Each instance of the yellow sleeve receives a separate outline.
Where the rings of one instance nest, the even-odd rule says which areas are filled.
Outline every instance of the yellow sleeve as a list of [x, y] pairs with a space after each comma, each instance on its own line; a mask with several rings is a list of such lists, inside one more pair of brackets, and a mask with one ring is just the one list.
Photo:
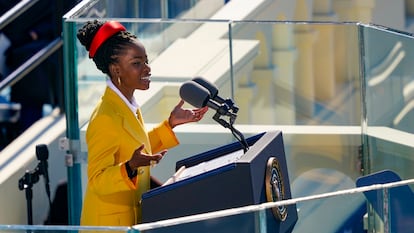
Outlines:
[[179, 142], [176, 136], [168, 122], [168, 120], [165, 120], [153, 129], [152, 130], [148, 132], [148, 134], [150, 141], [153, 154], [154, 153], [156, 153], [164, 149], [168, 149], [173, 147], [179, 144]]

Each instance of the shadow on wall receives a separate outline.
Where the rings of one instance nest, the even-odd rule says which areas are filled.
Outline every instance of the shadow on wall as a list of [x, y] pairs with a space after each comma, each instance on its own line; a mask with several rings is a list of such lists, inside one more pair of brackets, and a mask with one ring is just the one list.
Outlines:
[[51, 204], [48, 216], [46, 220], [44, 222], [45, 225], [69, 225], [68, 214], [68, 208], [67, 187], [67, 182], [65, 181], [58, 185], [55, 191], [54, 198]]

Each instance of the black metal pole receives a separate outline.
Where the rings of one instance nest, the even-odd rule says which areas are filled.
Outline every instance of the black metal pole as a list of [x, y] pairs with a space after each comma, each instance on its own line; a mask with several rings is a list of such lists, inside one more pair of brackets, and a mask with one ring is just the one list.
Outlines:
[[26, 193], [27, 209], [27, 215], [28, 225], [33, 225], [32, 212], [32, 189], [30, 188], [28, 189], [26, 189]]
[[27, 201], [27, 217], [28, 225], [33, 225], [32, 208], [32, 203], [33, 193], [32, 189], [31, 176], [30, 172], [26, 172], [25, 175], [25, 180], [28, 181], [25, 185], [26, 203]]
[[39, 169], [38, 166], [35, 170], [31, 171], [27, 170], [24, 175], [19, 181], [18, 185], [20, 190], [25, 190], [26, 201], [27, 205], [27, 217], [28, 225], [33, 225], [32, 208], [33, 191], [32, 190], [33, 184], [37, 182], [39, 179]]

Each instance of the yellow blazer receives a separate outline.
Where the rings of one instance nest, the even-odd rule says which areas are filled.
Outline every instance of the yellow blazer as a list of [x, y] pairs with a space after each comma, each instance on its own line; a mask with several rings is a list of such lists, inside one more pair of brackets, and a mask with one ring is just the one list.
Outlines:
[[145, 144], [144, 152], [150, 154], [178, 145], [178, 141], [167, 120], [163, 122], [152, 130], [146, 132], [140, 111], [137, 118], [118, 95], [111, 89], [107, 87], [103, 96], [92, 115], [86, 133], [86, 140], [88, 148], [88, 182], [81, 217], [81, 225], [92, 226], [131, 226], [141, 222], [141, 209], [140, 204], [141, 194], [149, 190], [150, 170], [148, 166], [138, 168], [138, 176], [132, 180], [127, 177], [125, 162], [131, 158], [133, 151], [141, 145]]

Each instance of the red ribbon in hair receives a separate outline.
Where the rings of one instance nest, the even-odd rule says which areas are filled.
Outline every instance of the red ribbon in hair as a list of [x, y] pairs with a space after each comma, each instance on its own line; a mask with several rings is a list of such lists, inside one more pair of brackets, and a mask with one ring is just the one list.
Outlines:
[[118, 22], [114, 21], [109, 21], [105, 23], [98, 29], [98, 30], [92, 41], [89, 51], [89, 57], [92, 58], [94, 57], [96, 52], [101, 45], [110, 37], [118, 32], [122, 31], [126, 31], [126, 29], [123, 25]]

